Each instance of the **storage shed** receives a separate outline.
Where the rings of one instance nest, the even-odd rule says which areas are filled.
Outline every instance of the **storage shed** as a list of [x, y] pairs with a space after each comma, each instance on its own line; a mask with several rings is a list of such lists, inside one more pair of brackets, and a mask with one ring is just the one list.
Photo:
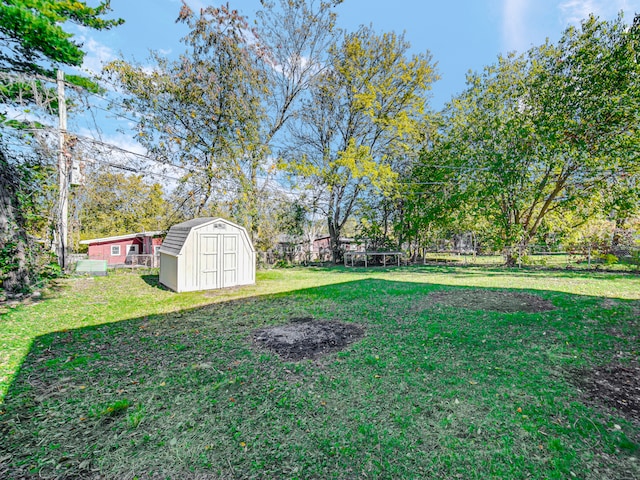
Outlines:
[[160, 257], [160, 283], [174, 291], [180, 292], [218, 289], [255, 283], [255, 251], [246, 229], [225, 219], [208, 217], [190, 220], [171, 227], [159, 251]]

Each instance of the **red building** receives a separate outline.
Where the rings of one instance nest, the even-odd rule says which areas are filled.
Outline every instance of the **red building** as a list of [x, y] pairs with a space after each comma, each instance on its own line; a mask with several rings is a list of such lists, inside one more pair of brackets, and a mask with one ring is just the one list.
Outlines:
[[137, 264], [157, 267], [157, 251], [162, 243], [163, 232], [159, 231], [150, 231], [124, 235], [101, 238], [89, 239], [80, 241], [80, 244], [88, 245], [88, 257], [92, 260], [106, 260], [108, 265], [135, 265]]

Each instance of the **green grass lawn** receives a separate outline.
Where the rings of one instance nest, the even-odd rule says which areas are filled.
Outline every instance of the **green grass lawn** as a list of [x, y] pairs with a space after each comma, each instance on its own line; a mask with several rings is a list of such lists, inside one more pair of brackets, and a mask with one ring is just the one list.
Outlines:
[[[290, 269], [259, 272], [256, 286], [225, 291], [176, 294], [157, 287], [157, 276], [125, 274], [64, 280], [40, 302], [11, 309], [0, 320], [0, 478], [23, 478], [29, 475], [57, 478], [439, 478], [640, 479], [640, 425], [637, 418], [598, 395], [594, 379], [615, 367], [629, 370], [638, 366], [640, 319], [640, 277], [620, 274], [524, 271], [496, 269], [414, 267], [386, 269]], [[252, 331], [285, 323], [296, 316], [356, 323], [364, 328], [364, 337], [341, 351], [317, 359], [290, 362], [253, 345]], [[551, 302], [556, 309], [536, 313], [495, 311], [482, 298], [506, 298], [522, 290]]]

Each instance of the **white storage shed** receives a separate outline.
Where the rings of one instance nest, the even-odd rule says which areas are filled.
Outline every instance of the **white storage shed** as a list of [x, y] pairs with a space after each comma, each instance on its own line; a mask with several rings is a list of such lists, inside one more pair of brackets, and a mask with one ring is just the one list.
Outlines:
[[225, 219], [208, 217], [190, 220], [171, 227], [159, 250], [160, 258], [160, 283], [177, 292], [207, 290], [254, 284], [256, 267], [255, 251], [246, 229]]

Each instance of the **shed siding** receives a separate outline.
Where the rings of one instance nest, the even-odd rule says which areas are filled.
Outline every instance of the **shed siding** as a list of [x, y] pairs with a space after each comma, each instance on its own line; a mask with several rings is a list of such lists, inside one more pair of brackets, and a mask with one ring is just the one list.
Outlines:
[[161, 252], [160, 257], [160, 278], [159, 276], [160, 283], [171, 289], [175, 291], [179, 291], [177, 281], [177, 274], [178, 270], [177, 267], [178, 261], [177, 263], [178, 258]]
[[[175, 264], [176, 268], [175, 272], [168, 270], [166, 276], [162, 271], [163, 267], [161, 263], [161, 283], [174, 290], [181, 292], [222, 288], [255, 283], [255, 253], [245, 229], [222, 219], [207, 218], [191, 220], [172, 227], [164, 242], [161, 250], [162, 258], [171, 256], [176, 259]], [[173, 275], [174, 279], [169, 279], [167, 275]]]
[[183, 268], [182, 287], [184, 291], [189, 291], [198, 290], [197, 272], [200, 267], [199, 264], [199, 260], [197, 256], [196, 245], [197, 238], [196, 233], [192, 231], [183, 247], [182, 254], [183, 259], [182, 266]]

